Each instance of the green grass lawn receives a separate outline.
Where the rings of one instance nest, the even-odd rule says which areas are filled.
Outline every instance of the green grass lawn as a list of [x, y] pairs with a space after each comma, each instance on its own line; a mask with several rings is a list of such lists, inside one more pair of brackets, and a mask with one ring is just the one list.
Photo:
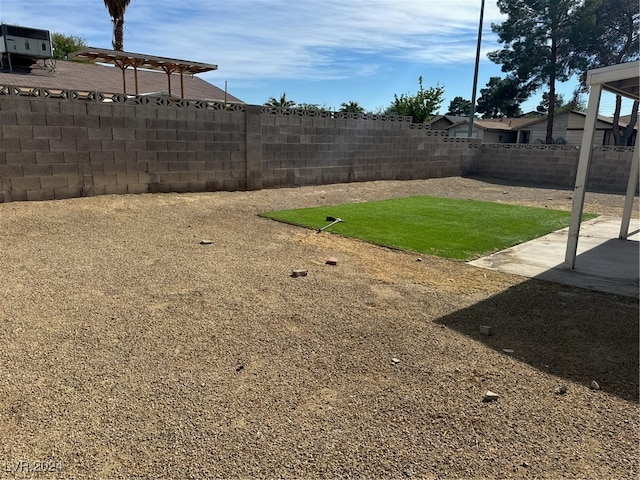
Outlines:
[[[263, 217], [318, 230], [329, 223], [324, 219], [328, 216], [344, 219], [345, 223], [339, 223], [324, 231], [363, 240], [378, 245], [459, 260], [470, 260], [538, 237], [568, 226], [570, 219], [570, 212], [479, 201], [442, 198], [422, 196], [380, 201], [261, 213]], [[596, 215], [584, 214], [583, 219], [592, 218]]]

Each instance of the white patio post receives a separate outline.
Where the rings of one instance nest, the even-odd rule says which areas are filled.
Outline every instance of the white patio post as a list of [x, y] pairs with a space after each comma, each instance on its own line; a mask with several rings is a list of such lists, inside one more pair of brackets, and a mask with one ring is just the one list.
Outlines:
[[640, 150], [637, 145], [638, 141], [637, 139], [634, 148], [630, 173], [626, 195], [620, 232], [619, 237], [621, 239], [627, 239], [629, 231], [629, 226], [632, 213], [633, 201], [638, 185], [638, 181], [640, 158]]
[[593, 136], [595, 128], [601, 95], [603, 85], [599, 83], [591, 85], [587, 112], [585, 120], [584, 130], [580, 150], [573, 197], [571, 218], [569, 230], [569, 234], [565, 257], [564, 268], [572, 270], [575, 268], [575, 261], [582, 214], [592, 150]]

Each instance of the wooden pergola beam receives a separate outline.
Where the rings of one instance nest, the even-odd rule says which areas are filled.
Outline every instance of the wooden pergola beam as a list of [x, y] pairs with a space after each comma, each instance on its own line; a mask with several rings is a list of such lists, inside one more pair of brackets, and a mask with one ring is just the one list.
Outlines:
[[164, 71], [167, 75], [169, 96], [171, 96], [171, 75], [175, 72], [180, 72], [181, 97], [184, 98], [184, 88], [183, 77], [184, 73], [191, 74], [197, 74], [219, 69], [217, 65], [141, 54], [89, 47], [87, 47], [69, 55], [70, 58], [77, 58], [115, 65], [121, 69], [123, 74], [123, 93], [126, 93], [126, 86], [125, 69], [131, 66], [134, 70], [135, 86], [135, 93], [139, 94], [137, 70], [138, 68]]

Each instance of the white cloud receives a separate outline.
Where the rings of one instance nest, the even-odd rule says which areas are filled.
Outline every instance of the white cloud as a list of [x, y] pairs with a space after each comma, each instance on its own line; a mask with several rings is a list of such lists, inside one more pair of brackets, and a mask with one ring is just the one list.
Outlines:
[[[242, 0], [229, 1], [195, 0], [183, 2], [172, 0], [132, 0], [125, 15], [125, 50], [156, 55], [218, 64], [225, 78], [240, 80], [255, 78], [296, 78], [301, 79], [336, 78], [374, 71], [390, 60], [396, 60], [445, 64], [474, 59], [480, 4], [477, 0]], [[0, 0], [0, 15], [3, 21], [81, 36], [92, 46], [110, 48], [111, 24], [103, 0], [29, 0]], [[495, 4], [489, 4], [485, 12], [485, 32], [490, 32], [490, 22], [501, 21]]]

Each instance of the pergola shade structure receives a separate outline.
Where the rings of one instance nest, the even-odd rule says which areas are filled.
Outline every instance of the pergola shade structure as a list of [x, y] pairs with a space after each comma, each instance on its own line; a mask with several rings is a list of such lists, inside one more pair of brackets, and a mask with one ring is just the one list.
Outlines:
[[[591, 70], [587, 72], [586, 82], [590, 89], [588, 105], [576, 176], [573, 199], [571, 219], [565, 257], [564, 268], [571, 270], [575, 268], [576, 255], [587, 182], [592, 150], [592, 143], [601, 96], [603, 90], [635, 100], [640, 100], [640, 60]], [[628, 235], [634, 197], [638, 186], [638, 178], [640, 158], [640, 151], [636, 142], [633, 153], [619, 237], [621, 239], [627, 239]]]
[[196, 74], [210, 71], [218, 69], [217, 65], [146, 55], [135, 53], [95, 48], [91, 47], [87, 47], [70, 54], [70, 58], [84, 59], [102, 63], [113, 64], [122, 70], [123, 86], [123, 93], [126, 93], [126, 82], [125, 71], [128, 67], [132, 67], [134, 71], [135, 87], [135, 94], [139, 95], [139, 89], [137, 71], [138, 68], [163, 71], [167, 74], [168, 88], [168, 93], [171, 97], [171, 75], [175, 73], [180, 73], [180, 85], [181, 97], [184, 97], [184, 89], [183, 74]]

